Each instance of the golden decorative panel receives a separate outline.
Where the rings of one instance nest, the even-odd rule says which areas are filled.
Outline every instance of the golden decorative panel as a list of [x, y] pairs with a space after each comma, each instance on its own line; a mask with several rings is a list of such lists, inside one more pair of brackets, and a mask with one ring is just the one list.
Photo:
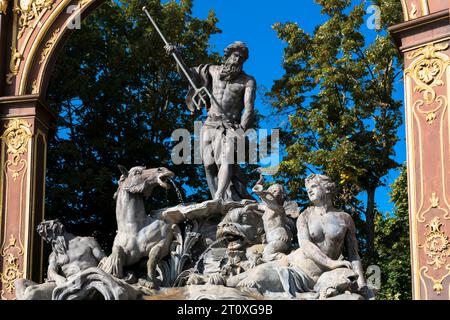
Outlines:
[[439, 217], [435, 217], [426, 226], [429, 230], [425, 235], [425, 244], [419, 247], [424, 248], [425, 252], [429, 259], [427, 263], [428, 265], [433, 266], [435, 270], [440, 269], [446, 263], [448, 255], [450, 257], [450, 246], [448, 237], [441, 229], [443, 225]]
[[[420, 273], [421, 279], [423, 280], [422, 274], [427, 278], [433, 281], [433, 289], [436, 293], [437, 295], [441, 295], [443, 290], [444, 290], [443, 282], [450, 274], [450, 264], [446, 266], [447, 273], [445, 274], [441, 277], [437, 279], [434, 277], [428, 274], [429, 268], [425, 266], [421, 268]], [[425, 286], [425, 290], [426, 294], [425, 296], [426, 300], [428, 298], [428, 294]]]
[[7, 13], [8, 6], [9, 2], [9, 0], [0, 0], [0, 14], [2, 14], [6, 15]]
[[46, 59], [48, 55], [51, 51], [57, 39], [60, 32], [60, 28], [57, 28], [53, 33], [50, 39], [47, 41], [41, 54], [41, 58], [39, 62], [39, 64], [42, 64]]
[[19, 52], [18, 52], [16, 48], [13, 48], [11, 51], [10, 70], [11, 71], [7, 74], [6, 79], [7, 84], [12, 84], [12, 80], [18, 73], [20, 65], [21, 60], [23, 59], [23, 55]]
[[23, 252], [20, 248], [16, 246], [17, 241], [13, 234], [11, 235], [8, 246], [2, 250], [1, 255], [4, 259], [3, 272], [0, 272], [0, 280], [2, 284], [2, 289], [0, 292], [0, 297], [3, 299], [7, 299], [4, 294], [13, 294], [15, 290], [15, 286], [14, 282], [18, 279], [23, 278], [23, 272], [20, 271], [19, 261], [19, 256], [23, 256]]
[[32, 92], [30, 93], [34, 94], [38, 94], [39, 92], [37, 81], [37, 79], [35, 79], [32, 84]]
[[51, 9], [55, 1], [56, 0], [19, 0], [19, 6], [13, 10], [19, 15], [19, 31], [18, 38], [20, 39], [27, 28], [31, 26], [30, 24], [33, 20], [38, 18], [43, 10], [46, 9], [48, 10]]
[[431, 212], [432, 209], [438, 209], [444, 213], [445, 214], [444, 218], [446, 219], [450, 219], [450, 214], [448, 210], [440, 206], [440, 201], [439, 197], [437, 197], [436, 193], [432, 193], [431, 197], [429, 198], [430, 204], [430, 205], [425, 211], [421, 211], [417, 216], [417, 220], [422, 223], [426, 222], [425, 216], [426, 214]]
[[5, 164], [6, 168], [13, 172], [13, 177], [16, 181], [20, 172], [25, 169], [27, 165], [27, 161], [20, 156], [27, 153], [27, 149], [28, 143], [32, 137], [32, 133], [30, 129], [32, 125], [26, 121], [21, 119], [14, 119], [10, 120], [6, 126], [6, 130], [1, 138], [5, 143], [7, 147], [7, 153], [12, 155], [12, 159], [8, 159]]
[[[449, 257], [450, 253], [450, 236], [448, 232], [448, 224], [450, 220], [449, 181], [448, 176], [450, 167], [448, 140], [450, 136], [450, 114], [448, 106], [448, 98], [450, 94], [450, 59], [448, 55], [449, 43], [439, 42], [425, 45], [405, 54], [405, 64], [409, 67], [405, 68], [405, 93], [408, 159], [408, 189], [410, 202], [412, 263], [414, 299], [442, 299], [444, 295], [450, 295], [448, 284], [450, 273]], [[427, 14], [422, 11], [424, 6], [419, 7], [417, 2], [418, 17]]]
[[[415, 92], [423, 93], [423, 99], [416, 100], [414, 104], [414, 109], [417, 109], [420, 113], [425, 115], [425, 119], [431, 126], [436, 118], [436, 113], [442, 108], [447, 106], [447, 97], [443, 95], [437, 96], [435, 89], [436, 87], [445, 85], [442, 79], [448, 66], [450, 65], [450, 62], [447, 55], [439, 52], [448, 49], [449, 45], [447, 44], [430, 44], [409, 54], [408, 59], [416, 59], [409, 68], [405, 70], [406, 74], [411, 76], [415, 83]], [[433, 108], [424, 109], [424, 106], [430, 106], [436, 102], [438, 103]]]

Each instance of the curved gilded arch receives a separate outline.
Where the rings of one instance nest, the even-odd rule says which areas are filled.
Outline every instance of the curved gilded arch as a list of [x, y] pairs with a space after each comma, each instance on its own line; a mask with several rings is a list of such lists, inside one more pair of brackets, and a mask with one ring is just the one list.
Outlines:
[[12, 43], [10, 57], [10, 71], [7, 77], [9, 95], [19, 95], [38, 94], [42, 96], [45, 94], [53, 65], [66, 40], [88, 14], [105, 0], [31, 0], [32, 5], [39, 3], [35, 8], [28, 10], [20, 2], [16, 2], [14, 7]]
[[[50, 71], [63, 44], [73, 30], [74, 19], [79, 16], [81, 20], [105, 0], [30, 0], [29, 3], [38, 4], [37, 9], [23, 7], [21, 0], [10, 0], [14, 5], [14, 20], [13, 37], [16, 41], [11, 48], [10, 57], [10, 72], [7, 77], [9, 95], [45, 94], [48, 86]], [[402, 5], [405, 22], [444, 10], [448, 10], [448, 0], [399, 0]]]

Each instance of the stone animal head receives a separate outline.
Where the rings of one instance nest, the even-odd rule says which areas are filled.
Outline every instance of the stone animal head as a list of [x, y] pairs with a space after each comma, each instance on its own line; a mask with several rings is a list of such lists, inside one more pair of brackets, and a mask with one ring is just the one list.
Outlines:
[[218, 226], [216, 237], [218, 238], [226, 238], [228, 245], [228, 249], [234, 251], [241, 250], [245, 250], [246, 248], [263, 242], [264, 232], [262, 217], [253, 209], [248, 206], [242, 208], [235, 208], [230, 210], [226, 215], [223, 220]]
[[44, 221], [39, 224], [37, 228], [37, 230], [38, 234], [42, 237], [45, 242], [51, 243], [66, 233], [65, 228], [65, 226], [58, 220], [50, 220], [48, 221]]
[[314, 287], [314, 291], [320, 293], [320, 299], [324, 299], [332, 297], [343, 294], [347, 291], [352, 292], [356, 292], [358, 287], [357, 283], [358, 275], [353, 270], [346, 268], [339, 268], [325, 273], [320, 276], [315, 286]]
[[[163, 167], [152, 169], [147, 169], [144, 167], [135, 167], [129, 170], [122, 166], [118, 166], [122, 174], [122, 175], [119, 181], [119, 190], [123, 190], [135, 194], [139, 194], [145, 196], [150, 196], [152, 193], [155, 187], [160, 186], [166, 189], [170, 188], [169, 180], [175, 176], [173, 172]], [[114, 197], [117, 198], [117, 192]]]

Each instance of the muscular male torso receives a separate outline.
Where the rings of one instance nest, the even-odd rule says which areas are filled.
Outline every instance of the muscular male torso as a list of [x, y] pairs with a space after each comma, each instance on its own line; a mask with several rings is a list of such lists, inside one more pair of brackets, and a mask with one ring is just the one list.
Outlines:
[[225, 81], [220, 79], [221, 66], [211, 66], [210, 70], [210, 74], [212, 78], [212, 94], [214, 97], [209, 110], [208, 115], [213, 118], [221, 115], [222, 120], [230, 121], [234, 123], [240, 123], [243, 110], [245, 106], [245, 100], [244, 98], [246, 89], [250, 86], [252, 90], [255, 83], [254, 79], [243, 72], [233, 81]]
[[98, 264], [100, 259], [104, 254], [99, 247], [97, 247], [96, 241], [91, 238], [86, 238], [78, 237], [70, 240], [68, 243], [68, 250], [64, 253], [52, 253], [49, 259], [51, 264], [53, 262], [55, 266], [60, 268], [65, 277], [68, 277], [79, 272], [91, 267], [96, 267]]

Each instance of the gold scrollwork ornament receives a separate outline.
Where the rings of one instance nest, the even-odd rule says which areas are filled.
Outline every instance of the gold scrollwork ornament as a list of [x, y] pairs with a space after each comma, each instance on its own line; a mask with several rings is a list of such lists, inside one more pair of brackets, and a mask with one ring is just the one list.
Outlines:
[[[423, 100], [417, 100], [414, 105], [414, 109], [417, 109], [420, 113], [425, 115], [425, 119], [430, 126], [437, 117], [437, 112], [448, 103], [447, 98], [443, 95], [437, 96], [435, 89], [436, 87], [445, 85], [442, 79], [450, 62], [449, 57], [440, 51], [448, 49], [449, 45], [447, 44], [430, 44], [409, 54], [407, 59], [412, 59], [417, 58], [405, 72], [408, 75], [412, 77], [416, 85], [414, 91], [416, 92], [423, 93]], [[424, 105], [430, 105], [437, 102], [437, 105], [431, 110], [423, 110]]]
[[6, 126], [6, 130], [1, 138], [5, 143], [7, 147], [7, 153], [12, 155], [12, 159], [7, 160], [5, 164], [8, 169], [13, 172], [13, 177], [16, 181], [20, 172], [26, 167], [27, 163], [25, 159], [21, 159], [21, 155], [25, 154], [27, 150], [28, 143], [32, 136], [32, 133], [30, 129], [32, 125], [26, 121], [21, 119], [14, 119], [9, 122]]
[[[425, 266], [421, 268], [420, 273], [421, 279], [423, 279], [422, 275], [423, 275], [427, 278], [433, 282], [433, 289], [434, 291], [438, 296], [441, 295], [444, 290], [444, 286], [443, 283], [446, 278], [450, 275], [450, 264], [446, 266], [446, 268], [447, 272], [441, 277], [436, 279], [434, 276], [428, 274], [429, 268]], [[426, 300], [428, 297], [428, 295], [426, 295]]]
[[14, 48], [11, 51], [10, 69], [10, 73], [7, 74], [6, 79], [7, 84], [11, 85], [12, 83], [12, 79], [18, 74], [21, 60], [23, 59], [23, 55]]
[[9, 2], [9, 0], [0, 0], [0, 14], [6, 15], [7, 13], [8, 6]]
[[19, 270], [18, 258], [11, 253], [9, 253], [5, 260], [6, 264], [2, 273], [0, 273], [2, 286], [2, 298], [4, 298], [4, 293], [5, 291], [12, 295], [15, 289], [15, 283], [14, 285], [15, 280], [23, 277], [23, 273]]
[[[6, 300], [5, 293], [13, 294], [15, 290], [15, 280], [23, 278], [24, 273], [20, 269], [18, 256], [23, 256], [23, 250], [19, 247], [16, 246], [17, 241], [13, 234], [11, 234], [8, 246], [3, 249], [0, 255], [5, 258], [4, 261], [3, 270], [0, 274], [0, 281], [2, 284], [2, 289], [0, 292], [0, 297]], [[16, 254], [12, 253], [13, 249], [18, 252]]]
[[429, 229], [425, 236], [426, 237], [425, 244], [419, 247], [424, 248], [425, 252], [430, 260], [426, 263], [431, 266], [436, 270], [442, 268], [442, 266], [446, 264], [447, 258], [450, 254], [450, 245], [448, 237], [441, 229], [443, 225], [439, 217], [436, 217], [431, 220], [431, 222], [425, 226]]
[[450, 62], [447, 56], [438, 52], [448, 49], [449, 45], [447, 44], [432, 44], [415, 51], [407, 57], [410, 59], [421, 57], [411, 65], [406, 71], [406, 72], [411, 74], [416, 84], [415, 91], [417, 92], [424, 93], [424, 99], [427, 104], [433, 103], [436, 99], [436, 93], [433, 87], [442, 86], [444, 83], [442, 77], [450, 63]]
[[58, 36], [60, 32], [60, 28], [57, 28], [53, 33], [50, 39], [46, 42], [43, 50], [41, 54], [41, 58], [39, 62], [39, 64], [40, 64], [44, 63], [47, 57], [52, 49], [58, 38]]
[[31, 20], [38, 19], [41, 13], [44, 9], [50, 10], [54, 4], [55, 0], [19, 0], [19, 6], [13, 10], [19, 15], [19, 29], [18, 40], [22, 37], [26, 29], [30, 27]]

